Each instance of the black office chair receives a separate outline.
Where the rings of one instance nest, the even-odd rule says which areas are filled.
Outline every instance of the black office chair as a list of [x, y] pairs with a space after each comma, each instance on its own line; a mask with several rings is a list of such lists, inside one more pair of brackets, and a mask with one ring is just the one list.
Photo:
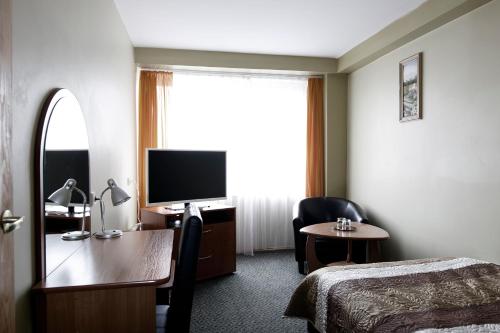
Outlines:
[[201, 237], [202, 233], [203, 223], [199, 210], [195, 205], [190, 205], [185, 209], [180, 238], [178, 259], [176, 263], [175, 274], [170, 301], [170, 305], [158, 305], [157, 308], [156, 320], [157, 332], [180, 333], [189, 333], [194, 290]]
[[[309, 225], [335, 221], [340, 217], [348, 218], [356, 222], [369, 223], [366, 215], [362, 208], [355, 203], [346, 199], [331, 197], [313, 197], [304, 199], [299, 202], [297, 211], [293, 221], [294, 236], [295, 242], [295, 258], [298, 263], [298, 269], [301, 274], [305, 274], [305, 269], [304, 264], [306, 260], [305, 248], [306, 244], [307, 236], [298, 232], [301, 228]], [[321, 263], [326, 264], [336, 261], [346, 260], [347, 251], [347, 243], [342, 240], [327, 239], [318, 237], [316, 240], [316, 255]], [[360, 263], [366, 262], [366, 242], [362, 241], [353, 242], [353, 261]]]

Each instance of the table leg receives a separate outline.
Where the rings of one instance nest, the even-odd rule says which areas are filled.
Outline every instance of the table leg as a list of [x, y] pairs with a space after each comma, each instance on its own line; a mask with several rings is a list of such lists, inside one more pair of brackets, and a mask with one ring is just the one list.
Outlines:
[[380, 260], [380, 242], [377, 240], [371, 240], [367, 241], [367, 261], [368, 263], [379, 262]]
[[346, 263], [350, 263], [352, 259], [352, 241], [353, 240], [349, 239], [347, 241], [347, 254]]
[[316, 236], [308, 234], [306, 244], [306, 258], [308, 266], [308, 273], [310, 273], [324, 266], [317, 258], [315, 251]]

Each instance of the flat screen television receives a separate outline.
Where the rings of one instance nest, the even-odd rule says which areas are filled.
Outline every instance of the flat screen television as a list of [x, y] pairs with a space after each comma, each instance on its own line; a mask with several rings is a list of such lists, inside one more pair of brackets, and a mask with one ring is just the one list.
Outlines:
[[[90, 182], [89, 171], [89, 154], [88, 150], [46, 150], [44, 156], [44, 164], [43, 168], [44, 176], [44, 196], [46, 204], [52, 204], [48, 197], [55, 191], [63, 186], [68, 178], [74, 178], [77, 182], [77, 187], [83, 191], [87, 197], [87, 204], [89, 201]], [[72, 195], [70, 206], [83, 206], [83, 197], [75, 191]]]
[[146, 206], [158, 206], [179, 203], [186, 203], [198, 201], [221, 200], [226, 198], [226, 151], [220, 151], [170, 150], [170, 149], [147, 149], [146, 156]]

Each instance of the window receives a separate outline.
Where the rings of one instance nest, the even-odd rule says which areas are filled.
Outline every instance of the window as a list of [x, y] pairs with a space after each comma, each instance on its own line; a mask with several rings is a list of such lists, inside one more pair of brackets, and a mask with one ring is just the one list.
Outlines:
[[175, 72], [165, 114], [159, 117], [163, 129], [159, 136], [160, 147], [174, 149], [192, 149], [227, 150], [228, 203], [237, 206], [237, 249], [239, 253], [252, 254], [254, 249], [293, 248], [293, 236], [291, 223], [293, 205], [304, 196], [305, 186], [306, 144], [307, 78], [255, 75], [199, 73], [195, 72], [179, 73]]

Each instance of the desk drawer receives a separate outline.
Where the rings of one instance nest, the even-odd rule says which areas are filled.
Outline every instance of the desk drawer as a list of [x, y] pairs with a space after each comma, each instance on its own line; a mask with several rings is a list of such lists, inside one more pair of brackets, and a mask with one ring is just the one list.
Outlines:
[[213, 225], [204, 225], [203, 228], [200, 246], [199, 255], [200, 258], [204, 258], [209, 256], [213, 256], [216, 251], [216, 246], [218, 235], [218, 228]]
[[217, 258], [212, 254], [213, 255], [204, 256], [200, 256], [198, 260], [197, 275], [197, 280], [205, 279], [214, 276], [219, 275], [217, 272], [216, 268], [217, 264]]
[[[226, 220], [222, 218], [218, 221], [214, 220], [213, 215], [204, 222], [202, 236], [200, 246], [197, 274], [197, 280], [200, 280], [231, 273], [236, 270], [236, 233], [234, 215], [235, 217], [235, 210], [231, 208], [231, 212], [223, 216], [225, 218], [234, 218], [231, 220]], [[172, 259], [178, 260], [178, 247], [180, 240], [181, 232], [181, 228], [174, 228], [174, 241]], [[176, 216], [169, 216], [169, 218], [176, 218]]]
[[235, 271], [235, 225], [234, 221], [228, 221], [228, 222], [209, 224], [204, 224], [201, 242], [198, 262], [197, 279], [199, 280], [230, 273]]

